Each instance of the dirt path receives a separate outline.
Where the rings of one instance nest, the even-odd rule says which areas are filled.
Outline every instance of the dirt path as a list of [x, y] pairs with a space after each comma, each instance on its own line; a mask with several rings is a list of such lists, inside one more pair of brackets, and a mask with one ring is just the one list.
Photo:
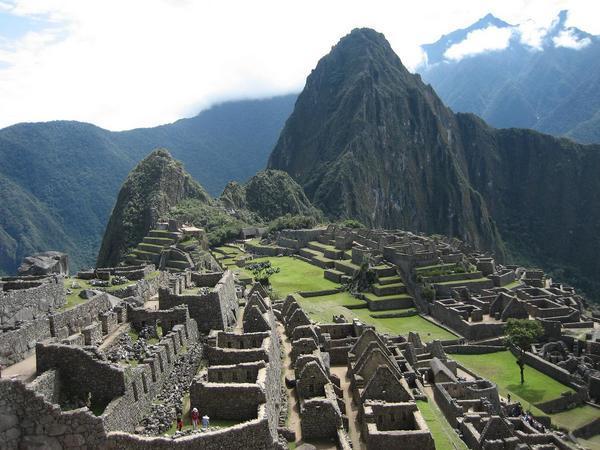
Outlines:
[[25, 382], [29, 382], [35, 378], [36, 372], [36, 358], [34, 354], [23, 360], [6, 368], [2, 369], [1, 376], [3, 378], [12, 378], [21, 380]]
[[331, 372], [339, 377], [340, 381], [340, 385], [343, 392], [346, 409], [346, 414], [348, 418], [348, 432], [354, 450], [358, 450], [367, 449], [363, 441], [361, 441], [360, 427], [360, 423], [358, 420], [358, 409], [352, 401], [352, 395], [350, 389], [350, 381], [347, 376], [347, 367], [343, 366], [335, 366], [331, 368]]
[[[298, 443], [301, 437], [301, 432], [298, 402], [293, 389], [286, 389], [288, 397], [288, 421], [287, 426], [296, 433], [296, 442]], [[278, 332], [282, 338], [282, 343], [284, 351], [283, 367], [284, 371], [284, 376], [294, 380], [295, 377], [290, 356], [291, 352], [291, 344], [290, 339], [286, 336], [285, 331], [282, 325], [278, 322]]]
[[99, 347], [98, 346], [99, 350], [104, 350], [110, 346], [116, 339], [118, 337], [128, 328], [129, 324], [130, 323], [126, 322], [121, 324], [111, 333], [111, 334], [107, 336]]

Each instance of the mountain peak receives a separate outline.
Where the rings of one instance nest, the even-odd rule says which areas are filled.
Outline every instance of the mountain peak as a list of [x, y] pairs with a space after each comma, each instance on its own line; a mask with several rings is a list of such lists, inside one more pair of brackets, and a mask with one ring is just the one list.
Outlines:
[[193, 198], [209, 204], [211, 199], [204, 189], [185, 171], [182, 164], [173, 158], [168, 150], [163, 148], [159, 148], [154, 150], [137, 165], [129, 174], [120, 191], [105, 232], [97, 262], [97, 267], [114, 266], [122, 260], [129, 248], [140, 242], [155, 224], [159, 218], [184, 199]]

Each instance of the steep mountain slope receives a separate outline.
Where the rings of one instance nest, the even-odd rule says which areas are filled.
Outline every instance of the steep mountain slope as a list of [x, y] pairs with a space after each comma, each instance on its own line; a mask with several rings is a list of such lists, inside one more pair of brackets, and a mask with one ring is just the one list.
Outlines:
[[459, 236], [479, 246], [493, 249], [503, 255], [502, 243], [484, 201], [468, 182], [466, 162], [460, 156], [461, 146], [456, 119], [430, 88], [406, 70], [383, 36], [370, 29], [357, 29], [344, 38], [321, 60], [308, 78], [305, 86], [269, 160], [269, 167], [284, 170], [300, 183], [313, 203], [335, 218], [355, 218], [368, 225], [386, 227], [402, 227]]
[[128, 249], [141, 241], [158, 219], [168, 213], [171, 209], [185, 199], [194, 199], [206, 204], [210, 203], [211, 199], [204, 189], [185, 172], [181, 163], [175, 160], [166, 149], [157, 149], [140, 162], [128, 176], [120, 191], [104, 235], [97, 262], [97, 267], [115, 266], [123, 259]]
[[[3, 253], [0, 259], [0, 271], [11, 273], [15, 271], [21, 259], [29, 253], [50, 249], [67, 251], [73, 269], [92, 265], [95, 261], [102, 235], [120, 186], [134, 165], [156, 147], [168, 147], [176, 157], [184, 162], [192, 175], [206, 186], [212, 194], [217, 195], [229, 179], [244, 181], [263, 168], [286, 118], [292, 110], [296, 95], [268, 99], [231, 102], [215, 106], [193, 118], [158, 127], [115, 133], [84, 123], [62, 121], [43, 123], [20, 124], [0, 130], [0, 180], [5, 188], [2, 193], [5, 200], [0, 203], [0, 243]], [[40, 229], [33, 226], [33, 222], [40, 222]]]
[[[600, 38], [566, 25], [568, 14], [563, 10], [541, 41], [541, 48], [534, 48], [522, 42], [518, 27], [488, 15], [466, 29], [457, 30], [441, 37], [437, 42], [422, 46], [427, 56], [427, 64], [418, 69], [424, 80], [432, 85], [446, 104], [456, 111], [475, 113], [496, 127], [527, 127], [554, 134], [568, 136], [583, 143], [600, 142], [600, 133], [594, 126], [600, 119]], [[452, 58], [452, 48], [460, 45], [468, 39], [470, 33], [491, 31], [502, 30], [510, 34], [508, 46], [501, 50], [487, 51], [465, 56], [461, 59]]]
[[297, 183], [285, 172], [277, 170], [266, 170], [258, 173], [248, 181], [245, 187], [245, 202], [249, 210], [254, 212], [264, 219], [268, 221], [287, 214], [294, 215], [319, 215], [319, 213], [312, 205], [306, 196], [301, 186]]
[[311, 73], [291, 115], [269, 160], [269, 167], [285, 170], [304, 187], [310, 200], [332, 217], [351, 217], [373, 226], [398, 227], [457, 236], [484, 248], [493, 249], [499, 257], [504, 256], [505, 242], [512, 254], [543, 265], [550, 270], [559, 268], [577, 276], [580, 285], [591, 289], [600, 270], [600, 264], [595, 256], [600, 250], [600, 181], [596, 175], [600, 169], [600, 146], [587, 146], [527, 130], [495, 130], [473, 115], [455, 114], [443, 105], [433, 90], [422, 82], [419, 76], [408, 73], [383, 36], [373, 30], [357, 29], [342, 39]]

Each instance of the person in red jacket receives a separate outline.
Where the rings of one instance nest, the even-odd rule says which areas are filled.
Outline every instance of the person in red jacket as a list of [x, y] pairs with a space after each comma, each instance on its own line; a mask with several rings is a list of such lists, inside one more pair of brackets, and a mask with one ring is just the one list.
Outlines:
[[183, 422], [181, 415], [178, 415], [177, 418], [177, 429], [178, 431], [182, 431], [183, 425], [184, 425]]
[[197, 408], [193, 408], [191, 414], [192, 426], [193, 424], [193, 429], [196, 430], [198, 429], [199, 421], [200, 416]]

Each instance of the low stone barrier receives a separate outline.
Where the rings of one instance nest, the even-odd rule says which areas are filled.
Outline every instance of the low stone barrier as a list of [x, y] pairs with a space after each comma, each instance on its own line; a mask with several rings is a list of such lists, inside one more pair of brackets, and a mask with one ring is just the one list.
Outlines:
[[50, 325], [48, 318], [44, 318], [28, 322], [16, 329], [0, 333], [0, 365], [8, 366], [21, 361], [32, 354], [35, 349], [36, 342], [45, 340], [51, 338]]
[[318, 291], [303, 291], [299, 292], [299, 295], [305, 298], [313, 297], [322, 296], [332, 295], [343, 291], [340, 287], [335, 289], [331, 289]]

